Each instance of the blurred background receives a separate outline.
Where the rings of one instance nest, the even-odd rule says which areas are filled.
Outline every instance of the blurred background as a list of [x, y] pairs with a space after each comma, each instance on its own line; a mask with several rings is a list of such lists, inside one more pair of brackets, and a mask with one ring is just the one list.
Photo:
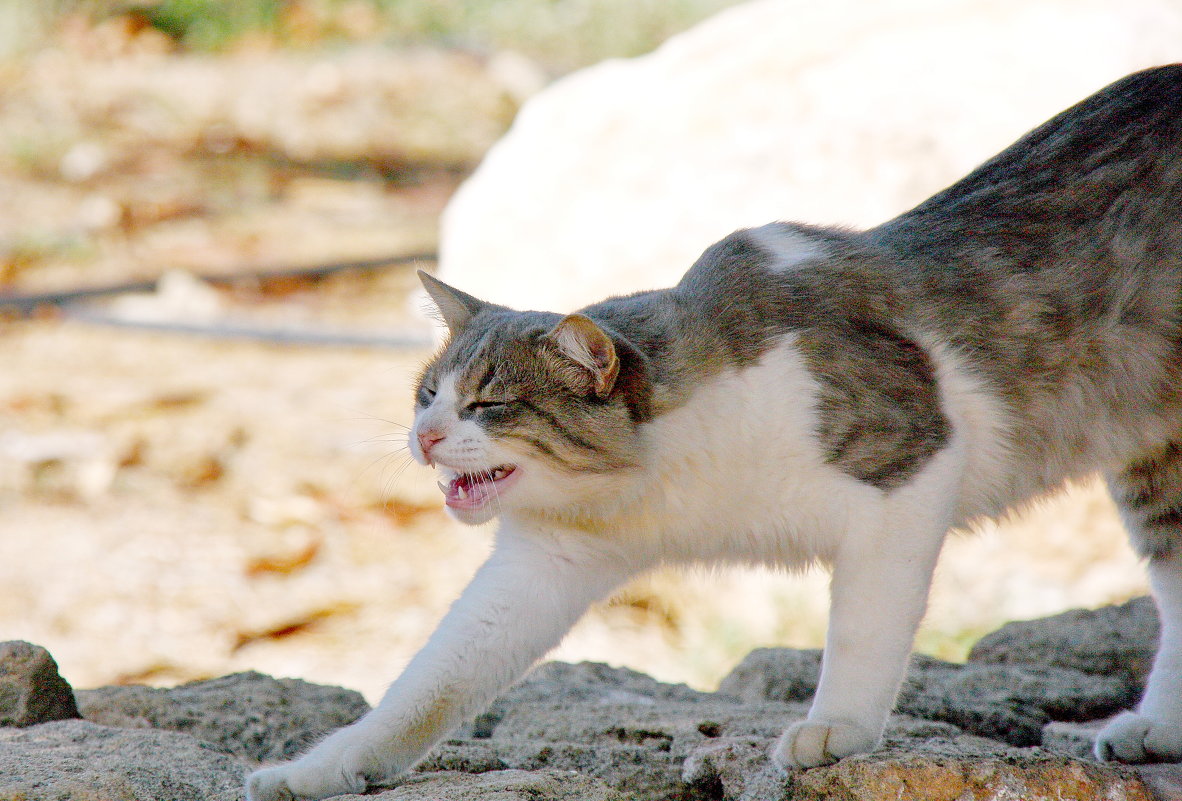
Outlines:
[[[23, 639], [48, 646], [75, 687], [132, 682], [167, 684], [247, 669], [354, 687], [374, 701], [426, 637], [488, 550], [491, 532], [449, 522], [429, 471], [412, 464], [404, 445], [415, 372], [430, 353], [433, 331], [419, 309], [414, 266], [509, 302], [569, 307], [600, 294], [663, 283], [728, 227], [780, 217], [867, 225], [922, 199], [1047, 116], [1134, 68], [1162, 61], [1181, 40], [1179, 3], [997, 2], [800, 3], [706, 0], [162, 0], [155, 2], [0, 0], [0, 640]], [[1091, 483], [1015, 518], [950, 543], [918, 649], [957, 660], [977, 637], [1009, 619], [1125, 600], [1145, 587], [1103, 491]], [[754, 646], [820, 646], [825, 625], [826, 577], [735, 571], [653, 575], [594, 609], [554, 656], [597, 660], [708, 689]], [[997, 44], [1010, 30], [1027, 50], [966, 55], [972, 79], [958, 82], [947, 58], [971, 41]], [[719, 99], [742, 95], [761, 108], [789, 108], [791, 120], [751, 119]], [[898, 79], [889, 94], [869, 80], [882, 64], [902, 64], [924, 80]], [[663, 144], [662, 136], [741, 154], [738, 165]], [[1066, 57], [1041, 40], [1066, 30], [1075, 49]], [[769, 174], [786, 189], [759, 194], [757, 177]], [[1048, 64], [1045, 81], [1028, 66], [1035, 53]], [[604, 223], [590, 199], [624, 217]], [[801, 174], [768, 169], [777, 157]]]

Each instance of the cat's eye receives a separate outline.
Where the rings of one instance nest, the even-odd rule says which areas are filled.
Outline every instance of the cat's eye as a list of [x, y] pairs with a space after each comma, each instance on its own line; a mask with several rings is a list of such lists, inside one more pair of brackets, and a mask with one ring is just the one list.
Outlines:
[[436, 391], [428, 386], [424, 385], [419, 387], [418, 398], [419, 404], [423, 406], [429, 406], [436, 396]]
[[483, 401], [473, 401], [466, 405], [471, 410], [494, 409], [502, 408], [507, 405], [507, 401], [501, 400], [485, 400]]

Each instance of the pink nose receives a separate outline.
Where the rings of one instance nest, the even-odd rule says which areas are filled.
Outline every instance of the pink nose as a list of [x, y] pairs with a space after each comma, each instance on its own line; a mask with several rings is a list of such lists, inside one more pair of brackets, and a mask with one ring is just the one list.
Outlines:
[[430, 461], [430, 452], [434, 446], [445, 439], [445, 435], [434, 429], [430, 429], [421, 432], [417, 435], [419, 444], [424, 457]]

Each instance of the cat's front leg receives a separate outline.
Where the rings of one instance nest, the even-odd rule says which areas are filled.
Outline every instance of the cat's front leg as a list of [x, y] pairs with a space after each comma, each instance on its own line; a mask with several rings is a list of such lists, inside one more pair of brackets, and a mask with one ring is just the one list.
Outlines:
[[907, 666], [915, 632], [924, 613], [932, 574], [947, 529], [950, 513], [942, 500], [932, 508], [895, 504], [882, 512], [887, 521], [852, 529], [842, 543], [833, 565], [830, 618], [819, 686], [807, 719], [790, 726], [773, 750], [773, 759], [784, 768], [806, 768], [830, 763], [847, 756], [877, 748]]
[[441, 737], [481, 710], [558, 642], [591, 603], [603, 596], [634, 572], [618, 554], [578, 535], [526, 535], [503, 529], [493, 554], [453, 606], [425, 647], [418, 653], [374, 710], [352, 725], [339, 730], [296, 761], [254, 772], [248, 779], [248, 801], [277, 801], [281, 799], [318, 799], [339, 794], [364, 791], [371, 782], [394, 776], [414, 765]]

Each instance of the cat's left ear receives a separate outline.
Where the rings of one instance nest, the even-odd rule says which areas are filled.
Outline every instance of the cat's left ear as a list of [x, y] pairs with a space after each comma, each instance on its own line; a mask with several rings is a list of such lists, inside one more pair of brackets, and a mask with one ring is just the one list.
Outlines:
[[441, 316], [453, 336], [459, 333], [475, 315], [485, 308], [491, 305], [450, 286], [424, 271], [418, 270], [418, 276], [425, 289], [438, 309]]
[[563, 372], [563, 376], [574, 389], [603, 398], [611, 394], [619, 371], [619, 359], [612, 338], [587, 317], [576, 313], [567, 316], [548, 333], [547, 338], [554, 343], [560, 353], [572, 362]]

